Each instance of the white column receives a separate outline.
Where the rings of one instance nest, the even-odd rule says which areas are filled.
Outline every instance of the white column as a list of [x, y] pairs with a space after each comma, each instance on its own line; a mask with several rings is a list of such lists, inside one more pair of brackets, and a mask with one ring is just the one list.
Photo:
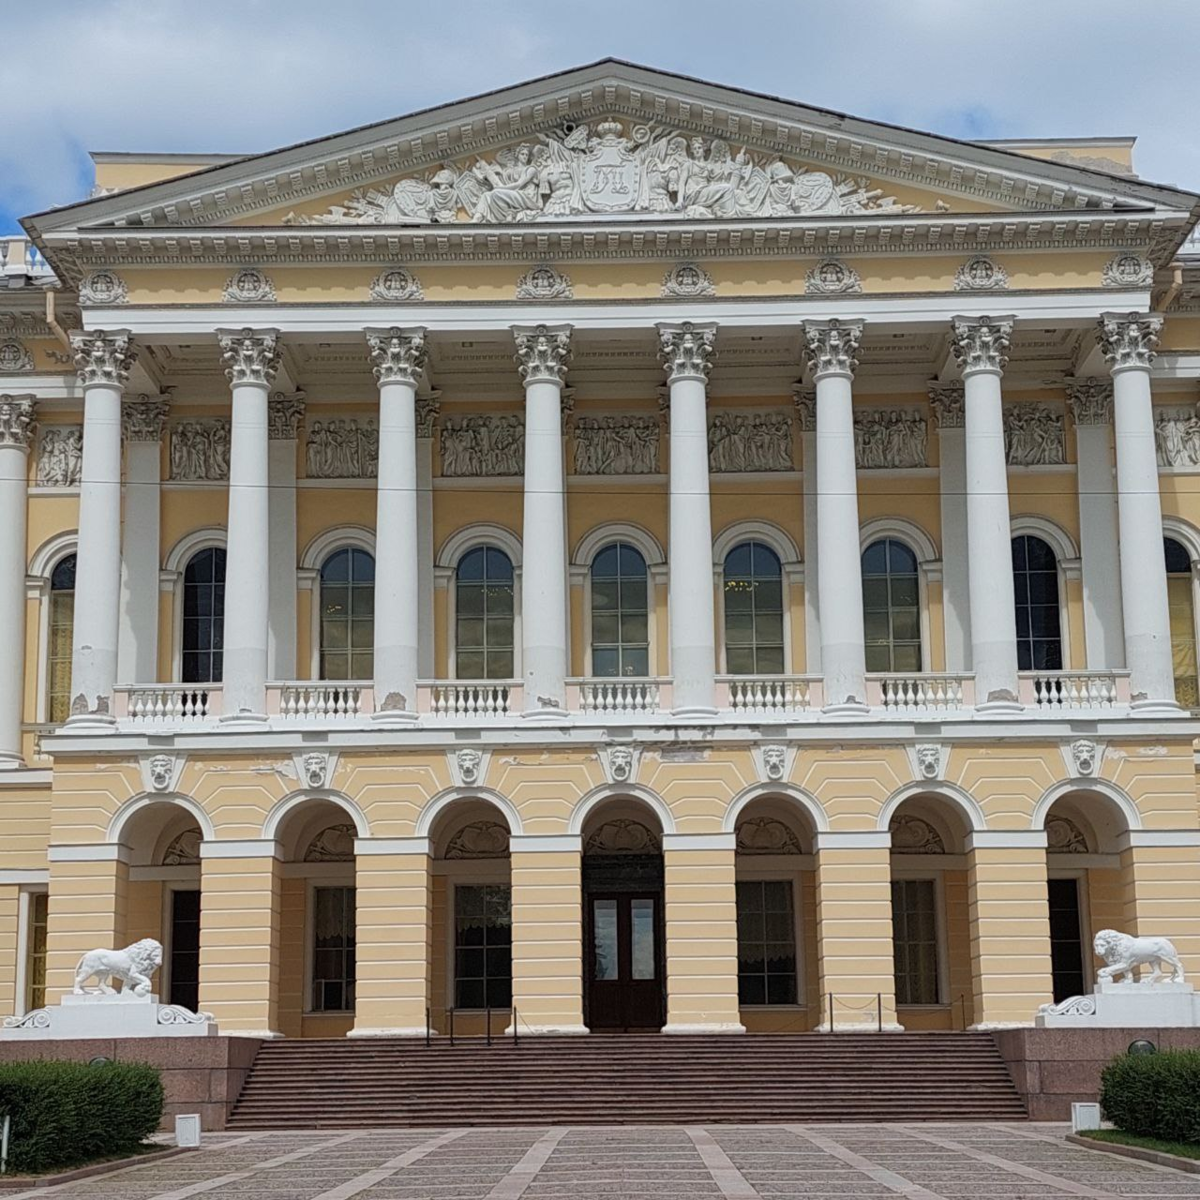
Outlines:
[[525, 717], [562, 720], [565, 715], [565, 680], [567, 672], [567, 582], [562, 419], [562, 391], [570, 356], [570, 325], [513, 326], [519, 372], [525, 388], [525, 468], [523, 520], [522, 641]]
[[121, 586], [117, 665], [118, 684], [148, 684], [158, 680], [158, 654], [161, 497], [161, 442], [170, 405], [167, 396], [143, 396], [122, 405], [122, 429], [126, 452], [124, 520], [122, 539]]
[[851, 715], [866, 713], [865, 647], [859, 519], [852, 400], [852, 382], [863, 325], [835, 320], [805, 322], [806, 354], [816, 387], [816, 457], [818, 592], [826, 712]]
[[1121, 582], [1126, 654], [1134, 709], [1148, 712], [1176, 711], [1158, 472], [1151, 395], [1150, 371], [1163, 318], [1133, 313], [1103, 313], [1100, 322], [1100, 342], [1112, 372], [1116, 455]]
[[1014, 587], [1011, 566], [1011, 532], [1001, 396], [1001, 378], [1012, 328], [1012, 318], [961, 318], [953, 319], [952, 349], [962, 370], [964, 387], [969, 593], [972, 654], [977, 710], [999, 714], [1019, 711]]
[[296, 679], [297, 635], [297, 512], [296, 471], [297, 437], [304, 414], [304, 392], [291, 394], [275, 393], [268, 402], [268, 475], [270, 486], [268, 506], [269, 540], [269, 586], [268, 678], [276, 680]]
[[669, 613], [673, 711], [682, 717], [716, 716], [713, 547], [710, 494], [707, 415], [707, 380], [715, 355], [716, 323], [684, 323], [676, 325], [659, 324], [660, 354], [666, 372], [669, 391]]
[[816, 399], [814, 389], [798, 384], [794, 388], [794, 401], [800, 426], [802, 439], [803, 509], [803, 571], [805, 607], [805, 672], [818, 675], [821, 671], [821, 640], [819, 602], [819, 568], [816, 551], [817, 537], [816, 461]]
[[1125, 666], [1117, 507], [1111, 445], [1112, 405], [1112, 381], [1098, 378], [1080, 378], [1066, 383], [1076, 437], [1080, 543], [1087, 668], [1092, 670], [1117, 669]]
[[36, 428], [36, 403], [33, 394], [0, 396], [0, 512], [5, 516], [0, 522], [0, 680], [6, 681], [0, 689], [0, 770], [22, 767], [22, 725], [25, 670], [26, 548], [28, 468], [29, 451]]
[[232, 392], [230, 470], [227, 535], [222, 721], [231, 724], [259, 724], [264, 722], [269, 620], [269, 495], [268, 396], [280, 358], [277, 329], [245, 329], [216, 331]]
[[424, 328], [373, 328], [365, 331], [380, 397], [376, 541], [374, 674], [375, 720], [391, 722], [417, 719], [416, 687], [419, 665], [419, 564], [417, 476], [416, 392], [427, 354]]
[[433, 443], [440, 406], [436, 391], [427, 397], [418, 397], [416, 404], [417, 461], [417, 528], [418, 550], [418, 617], [419, 639], [418, 670], [419, 678], [430, 679], [435, 676], [434, 562], [433, 487]]
[[121, 395], [136, 354], [128, 330], [71, 334], [77, 370], [84, 393], [84, 434], [81, 476], [72, 665], [72, 698], [69, 724], [78, 727], [112, 728], [112, 694], [116, 683], [121, 563]]
[[930, 385], [929, 394], [939, 436], [939, 463], [942, 575], [946, 669], [951, 672], [964, 672], [970, 669], [970, 626], [967, 521], [964, 499], [966, 485], [964, 410], [964, 389], [961, 381]]

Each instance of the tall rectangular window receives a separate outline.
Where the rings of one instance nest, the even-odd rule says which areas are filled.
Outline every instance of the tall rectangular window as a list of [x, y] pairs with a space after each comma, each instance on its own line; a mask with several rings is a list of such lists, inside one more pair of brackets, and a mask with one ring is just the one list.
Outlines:
[[507, 885], [455, 885], [454, 890], [455, 924], [455, 1007], [468, 1009], [509, 1008], [512, 1002], [512, 945], [511, 888]]
[[797, 1003], [797, 966], [792, 885], [789, 881], [737, 881], [736, 889], [738, 932], [739, 1004], [744, 1005], [792, 1005]]
[[935, 881], [931, 879], [898, 879], [891, 882], [896, 1000], [897, 1005], [937, 1005], [940, 1000]]
[[26, 964], [26, 1012], [45, 1006], [48, 909], [48, 892], [29, 893]]
[[171, 897], [170, 983], [169, 1002], [196, 1012], [198, 1005], [200, 927], [200, 890], [173, 890]]
[[312, 1012], [348, 1012], [355, 1008], [355, 969], [356, 921], [355, 887], [318, 887], [314, 891]]

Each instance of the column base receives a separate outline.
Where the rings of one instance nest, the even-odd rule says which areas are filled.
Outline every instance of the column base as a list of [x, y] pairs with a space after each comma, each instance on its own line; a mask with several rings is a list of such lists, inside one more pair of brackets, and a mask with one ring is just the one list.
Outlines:
[[1025, 710], [1023, 705], [1018, 702], [1010, 700], [989, 700], [975, 706], [975, 712], [980, 715], [985, 716], [1005, 717], [1020, 716]]
[[371, 723], [380, 728], [410, 728], [419, 721], [420, 714], [414, 711], [402, 710], [375, 710], [370, 717]]
[[871, 711], [867, 704], [856, 701], [847, 701], [827, 705], [822, 708], [823, 715], [839, 717], [868, 717]]
[[676, 707], [671, 710], [672, 716], [689, 720], [695, 719], [704, 720], [715, 720], [719, 714], [719, 710], [715, 707], [692, 705]]
[[[518, 1026], [517, 1033], [518, 1038], [528, 1036], [573, 1036], [590, 1034], [590, 1029], [583, 1024], [555, 1025], [539, 1025], [527, 1026], [522, 1023]], [[513, 1034], [513, 1027], [511, 1023], [506, 1029], [503, 1036], [512, 1038]]]
[[0, 771], [13, 770], [21, 769], [26, 765], [23, 757], [20, 753], [12, 752], [0, 752]]
[[1162, 699], [1144, 698], [1131, 702], [1130, 711], [1139, 716], [1180, 716], [1184, 711], [1178, 703]]
[[424, 1038], [428, 1035], [439, 1036], [433, 1032], [423, 1027], [365, 1028], [354, 1027], [345, 1035], [350, 1038]]
[[727, 1022], [725, 1023], [669, 1023], [663, 1026], [661, 1032], [665, 1035], [707, 1035], [714, 1034], [727, 1035], [746, 1034], [746, 1027], [739, 1022]]
[[551, 724], [562, 724], [571, 720], [571, 714], [564, 708], [557, 708], [552, 707], [525, 711], [521, 714], [522, 720], [532, 723]]
[[266, 714], [247, 712], [238, 712], [238, 713], [223, 715], [218, 718], [218, 725], [223, 729], [261, 729], [269, 724], [269, 720]]
[[109, 714], [91, 713], [71, 715], [64, 725], [64, 729], [74, 732], [110, 733], [115, 732], [117, 722], [115, 717]]

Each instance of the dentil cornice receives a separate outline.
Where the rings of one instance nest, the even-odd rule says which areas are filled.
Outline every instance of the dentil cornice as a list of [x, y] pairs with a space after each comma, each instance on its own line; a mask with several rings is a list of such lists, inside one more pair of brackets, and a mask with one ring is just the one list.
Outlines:
[[1150, 369], [1163, 324], [1162, 316], [1134, 313], [1120, 313], [1108, 312], [1101, 314], [1099, 325], [1099, 338], [1102, 351], [1113, 371], [1134, 368]]
[[268, 401], [268, 435], [270, 440], [296, 440], [305, 411], [305, 394], [302, 390], [291, 394], [279, 392], [273, 394]]
[[669, 384], [685, 379], [707, 380], [716, 355], [716, 324], [684, 322], [680, 324], [661, 324], [657, 326], [660, 342], [659, 353]]
[[845, 322], [835, 318], [827, 321], [804, 321], [805, 344], [804, 349], [806, 360], [814, 379], [827, 375], [839, 374], [852, 377], [858, 364], [857, 356], [863, 331], [862, 322]]
[[121, 407], [122, 434], [125, 441], [157, 443], [161, 441], [169, 411], [169, 396], [157, 396], [139, 395], [136, 400], [126, 400]]
[[424, 369], [428, 354], [428, 347], [423, 326], [406, 329], [397, 327], [384, 328], [367, 328], [365, 332], [374, 375], [380, 385], [395, 382], [408, 384], [415, 387]]
[[0, 446], [14, 446], [27, 451], [30, 447], [36, 431], [36, 397], [31, 394], [12, 395], [3, 393], [0, 397]]
[[960, 381], [955, 380], [942, 383], [931, 383], [928, 389], [930, 403], [939, 429], [961, 428], [965, 425], [964, 384]]
[[71, 332], [70, 337], [75, 357], [75, 365], [81, 385], [85, 388], [102, 385], [122, 389], [126, 384], [129, 372], [137, 358], [137, 352], [128, 329], [104, 332]]
[[561, 385], [565, 380], [572, 352], [570, 343], [571, 325], [512, 326], [516, 350], [515, 358], [521, 380], [526, 386], [539, 382], [551, 382]]
[[279, 332], [275, 329], [252, 329], [247, 327], [239, 330], [231, 329], [220, 329], [216, 331], [226, 375], [232, 384], [251, 383], [269, 385], [273, 382], [280, 360]]
[[1076, 379], [1068, 379], [1065, 384], [1073, 421], [1077, 425], [1109, 425], [1112, 419], [1113, 386], [1109, 378], [1085, 377]]
[[1012, 317], [993, 318], [986, 316], [977, 319], [963, 317], [955, 318], [952, 323], [951, 348], [957, 362], [964, 375], [974, 372], [986, 371], [996, 373], [1002, 372], [1007, 362], [1013, 323]]

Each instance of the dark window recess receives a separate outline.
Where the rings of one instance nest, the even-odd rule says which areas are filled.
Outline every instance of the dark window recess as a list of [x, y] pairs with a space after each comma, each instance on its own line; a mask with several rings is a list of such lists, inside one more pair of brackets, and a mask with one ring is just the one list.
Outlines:
[[512, 1005], [512, 947], [511, 888], [506, 885], [455, 885], [454, 889], [455, 921], [455, 1007], [468, 1009], [507, 1008]]
[[1016, 615], [1018, 666], [1021, 671], [1057, 671], [1063, 668], [1057, 560], [1051, 545], [1036, 536], [1023, 535], [1012, 539], [1012, 561]]
[[223, 680], [223, 634], [226, 558], [226, 551], [221, 548], [208, 548], [193, 555], [185, 568], [183, 596], [181, 680], [185, 683], [214, 683]]
[[1053, 993], [1055, 1004], [1089, 990], [1085, 983], [1079, 888], [1077, 878], [1050, 878], [1048, 884], [1049, 920], [1051, 945]]
[[737, 882], [738, 962], [739, 1003], [745, 1006], [768, 1005], [792, 1005], [797, 1003], [797, 965], [792, 885], [789, 881], [752, 881]]
[[199, 890], [178, 890], [172, 892], [171, 913], [170, 976], [169, 1003], [181, 1006], [194, 1012], [198, 1009], [199, 958], [200, 946], [200, 904], [201, 894]]

